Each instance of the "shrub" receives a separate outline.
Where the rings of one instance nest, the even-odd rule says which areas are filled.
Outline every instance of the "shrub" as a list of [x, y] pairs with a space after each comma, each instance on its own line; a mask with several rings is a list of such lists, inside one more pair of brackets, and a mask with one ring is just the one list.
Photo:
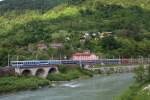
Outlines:
[[70, 67], [66, 67], [62, 65], [60, 67], [59, 65], [59, 70], [60, 72], [59, 73], [55, 73], [49, 74], [47, 78], [49, 79], [47, 80], [56, 81], [68, 81], [82, 77], [87, 76], [88, 77], [92, 77], [94, 73], [92, 71], [86, 70], [82, 70], [78, 67], [72, 67], [74, 68]]
[[30, 89], [35, 89], [39, 87], [40, 86], [44, 86], [49, 84], [49, 81], [45, 79], [34, 77], [20, 77], [10, 76], [8, 77], [1, 77], [0, 80], [0, 93], [4, 93], [12, 91], [16, 91]]
[[135, 77], [137, 82], [143, 83], [150, 82], [150, 65], [145, 67], [147, 68], [145, 70], [144, 65], [141, 65], [137, 68], [136, 68], [134, 72], [135, 72], [136, 76]]

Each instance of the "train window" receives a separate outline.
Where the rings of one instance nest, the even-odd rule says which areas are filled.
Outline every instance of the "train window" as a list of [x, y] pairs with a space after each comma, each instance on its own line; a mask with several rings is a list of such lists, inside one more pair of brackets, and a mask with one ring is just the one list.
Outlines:
[[18, 64], [15, 62], [11, 63], [14, 64]]

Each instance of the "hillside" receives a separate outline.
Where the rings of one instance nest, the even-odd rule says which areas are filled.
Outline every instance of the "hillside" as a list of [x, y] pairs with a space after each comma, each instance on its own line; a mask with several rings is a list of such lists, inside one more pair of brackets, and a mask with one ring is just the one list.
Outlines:
[[[34, 59], [36, 58], [41, 59], [49, 59], [52, 55], [56, 58], [63, 57], [65, 56], [70, 57], [72, 53], [79, 51], [89, 50], [96, 53], [97, 55], [110, 58], [114, 57], [119, 57], [120, 55], [124, 57], [137, 57], [141, 55], [147, 57], [150, 53], [150, 1], [148, 0], [85, 0], [30, 0], [5, 0], [0, 2], [0, 58], [0, 65], [6, 65], [7, 61], [7, 55], [10, 54], [11, 55], [11, 59], [16, 60], [16, 56], [19, 55], [19, 60]], [[51, 48], [51, 43], [63, 43], [63, 48], [56, 50]], [[112, 32], [114, 35], [101, 39], [100, 36], [102, 32]], [[38, 43], [43, 43], [48, 46], [46, 50], [40, 50], [36, 47]], [[88, 37], [83, 37], [88, 33]], [[80, 42], [83, 40], [85, 42]]]
[[0, 10], [1, 14], [3, 14], [7, 12], [7, 11], [9, 12], [15, 10], [20, 11], [20, 12], [24, 10], [38, 10], [43, 11], [43, 12], [52, 8], [66, 1], [64, 0], [3, 0], [2, 2], [1, 0], [0, 6]]

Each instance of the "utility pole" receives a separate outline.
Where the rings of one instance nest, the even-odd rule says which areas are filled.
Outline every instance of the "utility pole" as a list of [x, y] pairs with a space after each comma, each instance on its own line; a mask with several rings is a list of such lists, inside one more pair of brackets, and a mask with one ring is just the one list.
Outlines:
[[18, 61], [19, 57], [17, 55], [17, 68], [19, 68], [18, 63]]
[[121, 66], [121, 56], [119, 54], [119, 63]]
[[38, 54], [36, 54], [36, 60], [38, 60]]
[[60, 55], [60, 61], [62, 57], [61, 56], [61, 52]]
[[133, 64], [133, 59], [131, 55], [130, 62], [132, 66]]
[[138, 58], [138, 64], [141, 64], [141, 60], [139, 55]]
[[144, 64], [144, 60], [143, 56], [141, 56], [142, 62], [142, 66]]
[[10, 56], [8, 52], [8, 68], [10, 65], [9, 60], [10, 62]]
[[148, 65], [150, 62], [150, 55], [148, 55]]
[[18, 62], [19, 64], [19, 56], [17, 54], [17, 68], [19, 72], [20, 75], [21, 72], [19, 66]]
[[52, 53], [51, 56], [52, 61], [54, 58]]

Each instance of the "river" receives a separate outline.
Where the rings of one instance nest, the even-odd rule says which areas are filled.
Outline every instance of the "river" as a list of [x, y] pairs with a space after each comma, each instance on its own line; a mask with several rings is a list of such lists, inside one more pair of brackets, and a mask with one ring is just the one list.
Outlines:
[[58, 85], [56, 87], [50, 88], [45, 88], [34, 91], [26, 91], [13, 93], [0, 96], [0, 100], [112, 100], [113, 97], [118, 95], [122, 92], [132, 84], [134, 80], [133, 78], [133, 74], [129, 73], [127, 74], [115, 74], [108, 76], [96, 76], [90, 79], [82, 80], [76, 80]]

